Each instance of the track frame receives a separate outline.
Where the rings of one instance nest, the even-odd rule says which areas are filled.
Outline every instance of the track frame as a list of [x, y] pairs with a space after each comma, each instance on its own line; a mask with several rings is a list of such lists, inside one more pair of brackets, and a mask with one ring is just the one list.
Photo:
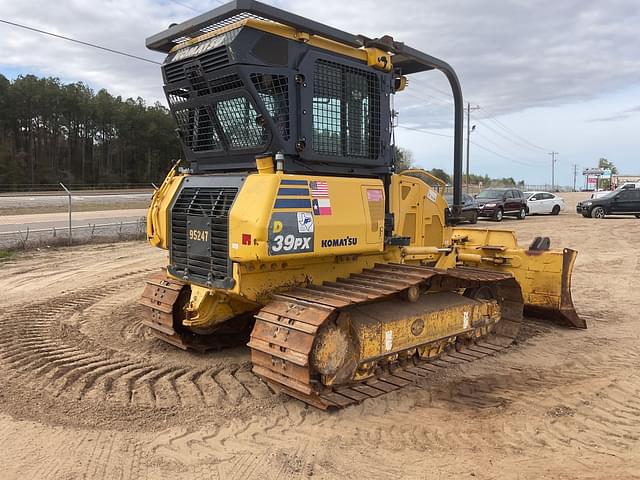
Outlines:
[[[318, 286], [314, 285], [304, 288], [296, 288], [276, 296], [256, 314], [256, 322], [248, 345], [251, 349], [253, 372], [262, 378], [273, 388], [320, 409], [340, 409], [398, 390], [412, 384], [449, 366], [466, 363], [500, 351], [512, 344], [520, 328], [523, 314], [523, 300], [519, 284], [511, 274], [466, 267], [444, 270], [431, 267], [391, 263], [387, 264], [376, 264], [374, 268]], [[408, 298], [416, 288], [421, 292], [432, 288], [471, 292], [477, 291], [484, 286], [489, 286], [495, 291], [501, 314], [500, 320], [489, 326], [481, 326], [461, 337], [458, 332], [418, 346], [436, 351], [426, 359], [415, 352], [416, 348], [390, 355], [391, 361], [381, 363], [370, 378], [336, 385], [326, 385], [318, 372], [314, 371], [310, 357], [315, 340], [321, 327], [336, 317], [340, 312], [358, 305], [398, 298]]]

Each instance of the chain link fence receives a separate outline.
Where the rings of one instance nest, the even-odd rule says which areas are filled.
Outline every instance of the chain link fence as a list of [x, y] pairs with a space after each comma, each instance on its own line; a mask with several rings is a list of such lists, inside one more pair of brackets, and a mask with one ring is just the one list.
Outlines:
[[25, 250], [42, 247], [74, 244], [74, 245], [93, 242], [103, 242], [142, 239], [146, 237], [146, 218], [141, 217], [135, 220], [112, 223], [97, 223], [84, 225], [72, 226], [71, 231], [71, 239], [69, 233], [69, 227], [56, 227], [36, 229], [26, 228], [8, 232], [0, 232], [0, 249], [11, 250]]

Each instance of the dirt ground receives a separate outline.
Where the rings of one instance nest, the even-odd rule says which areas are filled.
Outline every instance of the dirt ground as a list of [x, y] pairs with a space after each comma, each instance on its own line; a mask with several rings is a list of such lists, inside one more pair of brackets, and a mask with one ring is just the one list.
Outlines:
[[344, 478], [497, 478], [520, 479], [559, 478], [640, 478], [640, 254], [638, 248], [640, 221], [634, 218], [586, 219], [574, 214], [575, 199], [586, 194], [566, 195], [569, 209], [558, 217], [529, 217], [524, 221], [480, 222], [478, 227], [514, 229], [525, 246], [536, 235], [550, 236], [553, 244], [580, 250], [573, 277], [573, 294], [578, 313], [588, 321], [589, 330], [579, 331], [527, 318], [521, 341], [501, 354], [451, 369], [440, 377], [336, 413], [321, 412], [283, 396], [276, 395], [251, 374], [247, 349], [239, 346], [203, 355], [183, 352], [150, 337], [140, 323], [137, 302], [144, 277], [164, 264], [164, 253], [139, 242], [80, 247], [19, 255], [0, 264], [0, 470], [2, 479], [211, 479]]

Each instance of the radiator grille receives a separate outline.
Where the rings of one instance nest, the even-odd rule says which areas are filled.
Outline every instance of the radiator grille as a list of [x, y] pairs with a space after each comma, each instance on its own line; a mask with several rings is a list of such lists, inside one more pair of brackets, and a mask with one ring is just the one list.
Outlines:
[[[238, 191], [236, 187], [187, 187], [182, 190], [172, 209], [171, 216], [171, 263], [175, 274], [181, 277], [188, 276], [189, 280], [204, 284], [222, 280], [231, 277], [228, 249], [228, 223], [229, 211]], [[211, 233], [210, 237], [211, 253], [210, 257], [189, 254], [187, 246], [187, 216], [199, 216], [209, 218], [211, 225]]]

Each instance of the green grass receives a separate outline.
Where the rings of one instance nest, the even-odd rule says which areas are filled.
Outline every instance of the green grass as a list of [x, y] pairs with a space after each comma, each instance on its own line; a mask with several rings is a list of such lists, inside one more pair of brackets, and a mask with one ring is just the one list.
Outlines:
[[1, 249], [0, 250], [0, 262], [10, 259], [14, 254], [14, 252], [9, 251]]

